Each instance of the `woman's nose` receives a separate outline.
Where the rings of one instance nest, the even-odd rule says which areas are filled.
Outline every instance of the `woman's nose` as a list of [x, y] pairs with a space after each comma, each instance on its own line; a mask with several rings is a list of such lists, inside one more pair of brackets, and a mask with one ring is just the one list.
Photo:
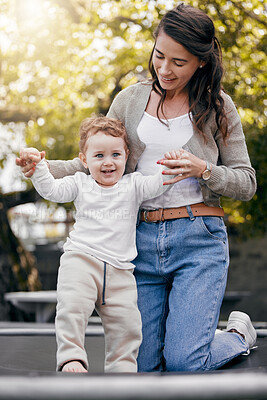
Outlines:
[[169, 64], [168, 60], [164, 59], [166, 60], [163, 60], [160, 68], [160, 72], [163, 74], [168, 74], [170, 71], [170, 62]]

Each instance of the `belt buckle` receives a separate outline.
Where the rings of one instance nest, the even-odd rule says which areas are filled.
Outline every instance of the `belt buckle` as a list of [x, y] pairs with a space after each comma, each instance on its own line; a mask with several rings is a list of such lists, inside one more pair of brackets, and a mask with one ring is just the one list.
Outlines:
[[143, 210], [144, 217], [144, 221], [147, 223], [153, 224], [151, 223], [157, 223], [157, 221], [149, 221], [147, 218], [147, 213], [152, 211], [156, 211], [156, 209], [151, 209], [153, 210]]

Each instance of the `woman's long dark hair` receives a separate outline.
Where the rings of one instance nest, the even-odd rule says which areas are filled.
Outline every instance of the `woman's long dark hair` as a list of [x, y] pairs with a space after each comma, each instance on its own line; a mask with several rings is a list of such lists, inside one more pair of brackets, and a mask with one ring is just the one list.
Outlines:
[[[189, 5], [180, 4], [180, 5], [166, 13], [159, 24], [154, 34], [155, 40], [161, 31], [186, 48], [189, 52], [205, 62], [204, 68], [198, 68], [188, 84], [189, 104], [189, 113], [192, 113], [193, 119], [192, 121], [197, 131], [205, 138], [204, 127], [214, 110], [217, 126], [221, 132], [225, 141], [228, 135], [226, 115], [224, 109], [224, 101], [221, 95], [222, 86], [221, 81], [223, 73], [221, 48], [218, 40], [215, 35], [215, 30], [213, 22], [204, 12]], [[154, 47], [149, 62], [149, 69], [152, 76], [153, 83], [152, 84], [153, 90], [161, 96], [157, 109], [157, 114], [159, 119], [159, 110], [163, 111], [163, 104], [166, 97], [166, 91], [160, 85], [152, 62]]]

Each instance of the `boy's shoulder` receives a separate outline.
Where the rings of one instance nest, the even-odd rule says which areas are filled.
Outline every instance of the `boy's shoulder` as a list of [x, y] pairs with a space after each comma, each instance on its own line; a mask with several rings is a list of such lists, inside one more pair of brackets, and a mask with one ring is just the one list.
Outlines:
[[93, 182], [95, 182], [90, 174], [86, 174], [85, 172], [77, 171], [73, 176], [75, 181], [77, 185], [82, 184], [87, 184], [87, 185]]
[[74, 176], [76, 179], [85, 180], [92, 180], [92, 178], [90, 174], [85, 174], [87, 173], [80, 171], [76, 171], [78, 172], [75, 172]]
[[149, 180], [152, 178], [152, 174], [151, 176], [146, 176], [139, 172], [136, 171], [131, 173], [126, 174], [123, 176], [121, 181], [128, 184], [136, 187], [139, 185], [140, 185]]

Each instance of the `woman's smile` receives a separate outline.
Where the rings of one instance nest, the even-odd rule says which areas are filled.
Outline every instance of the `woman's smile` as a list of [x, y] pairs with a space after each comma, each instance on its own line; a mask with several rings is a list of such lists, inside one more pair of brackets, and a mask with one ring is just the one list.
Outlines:
[[171, 82], [175, 80], [177, 78], [168, 78], [164, 76], [159, 73], [159, 78], [164, 81], [167, 82]]

